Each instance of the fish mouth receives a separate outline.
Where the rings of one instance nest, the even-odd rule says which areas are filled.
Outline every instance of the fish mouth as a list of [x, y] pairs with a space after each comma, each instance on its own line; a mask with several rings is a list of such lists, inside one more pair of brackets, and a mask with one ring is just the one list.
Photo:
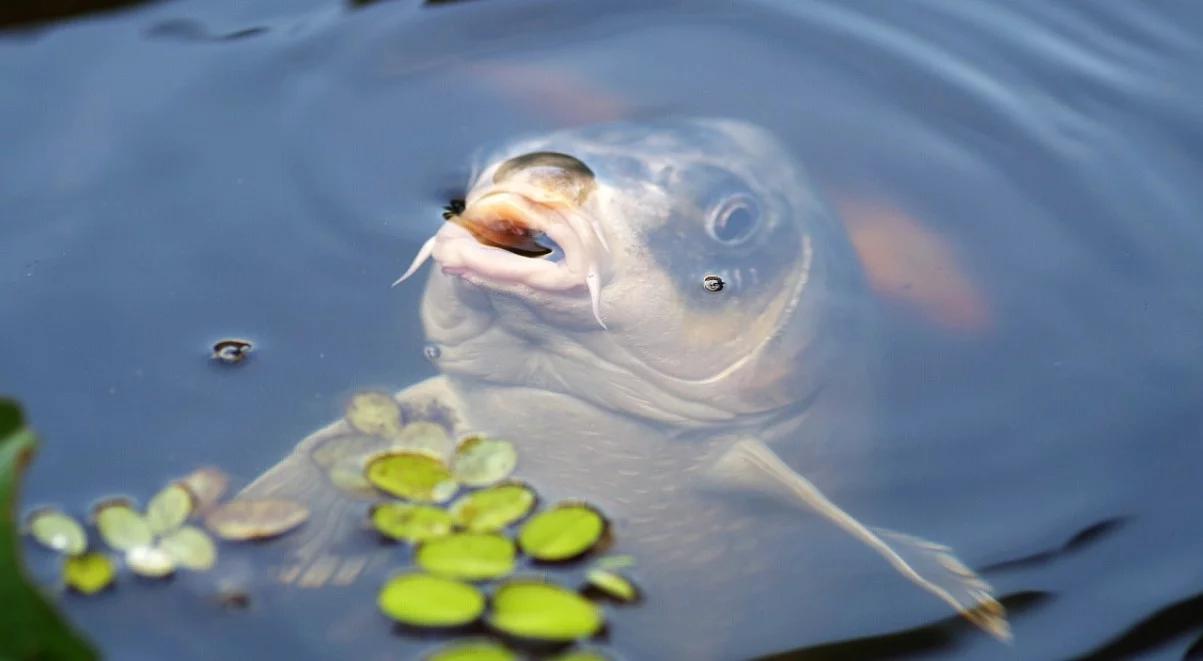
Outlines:
[[525, 287], [544, 292], [589, 291], [594, 318], [605, 329], [600, 313], [601, 274], [609, 251], [599, 224], [576, 205], [552, 201], [519, 191], [501, 188], [491, 188], [472, 194], [462, 211], [450, 210], [445, 215], [446, 223], [424, 244], [408, 269], [393, 285], [399, 284], [411, 276], [432, 256], [444, 274], [457, 276], [476, 284], [503, 290]]

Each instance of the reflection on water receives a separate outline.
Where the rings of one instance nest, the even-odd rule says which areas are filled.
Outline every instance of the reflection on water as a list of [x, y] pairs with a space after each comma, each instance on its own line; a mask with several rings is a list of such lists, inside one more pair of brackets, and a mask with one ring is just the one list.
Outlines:
[[[805, 544], [790, 549], [733, 613], [722, 656], [762, 654], [865, 640], [860, 656], [900, 651], [1039, 658], [1186, 652], [1201, 635], [1194, 602], [1203, 586], [1203, 536], [1192, 497], [1201, 429], [1200, 275], [1203, 270], [1203, 199], [1197, 194], [1201, 8], [1123, 3], [750, 3], [735, 11], [725, 3], [464, 3], [427, 9], [408, 2], [377, 3], [350, 13], [338, 2], [165, 3], [0, 37], [0, 196], [6, 209], [0, 244], [0, 390], [20, 396], [47, 443], [28, 483], [27, 503], [82, 503], [111, 492], [151, 493], [164, 479], [213, 462], [246, 483], [338, 412], [347, 394], [370, 386], [397, 390], [431, 376], [417, 316], [419, 288], [387, 288], [467, 182], [473, 153], [519, 134], [612, 120], [649, 121], [672, 114], [736, 117], [771, 128], [841, 214], [881, 312], [873, 337], [873, 434], [801, 450], [807, 476], [856, 517], [946, 542], [1012, 600], [1013, 649], [945, 619], [945, 609], [831, 527], [807, 519]], [[432, 642], [390, 636], [370, 608], [377, 580], [335, 591], [256, 590], [247, 611], [225, 612], [214, 600], [224, 584], [257, 584], [264, 548], [226, 553], [219, 575], [180, 577], [168, 586], [127, 585], [97, 601], [67, 599], [70, 614], [116, 658], [205, 657], [228, 647], [270, 658], [411, 654]], [[655, 596], [638, 609], [613, 613], [610, 648], [637, 659], [675, 641], [645, 624]], [[226, 337], [254, 337], [254, 359], [232, 371], [208, 359], [213, 344]], [[882, 223], [910, 230], [875, 235]]]

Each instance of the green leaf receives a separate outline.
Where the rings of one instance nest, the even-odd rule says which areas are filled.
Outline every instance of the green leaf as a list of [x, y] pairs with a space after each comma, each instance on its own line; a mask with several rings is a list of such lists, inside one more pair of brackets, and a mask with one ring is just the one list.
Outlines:
[[528, 514], [534, 506], [537, 500], [533, 491], [526, 484], [516, 483], [509, 483], [495, 486], [468, 494], [458, 499], [451, 505], [450, 512], [457, 525], [467, 530], [475, 532], [489, 532], [500, 531]]
[[484, 610], [485, 598], [473, 585], [451, 579], [438, 577], [422, 573], [409, 573], [394, 577], [385, 584], [378, 597], [378, 606], [385, 615], [404, 624], [423, 627], [451, 627], [465, 625], [477, 619]]
[[416, 543], [451, 534], [453, 526], [452, 517], [440, 508], [430, 506], [399, 503], [383, 503], [372, 508], [370, 515], [373, 525], [378, 532], [390, 538]]
[[180, 484], [170, 484], [153, 497], [147, 505], [146, 519], [152, 533], [156, 535], [160, 535], [178, 528], [184, 523], [191, 514], [194, 506], [191, 493]]
[[107, 545], [118, 551], [127, 551], [133, 548], [151, 545], [153, 535], [149, 525], [144, 517], [133, 509], [132, 503], [125, 499], [111, 499], [98, 504], [93, 511], [93, 517], [100, 535]]
[[487, 640], [469, 640], [455, 643], [435, 650], [423, 658], [427, 661], [518, 661], [519, 657], [513, 652], [501, 645]]
[[163, 578], [172, 575], [176, 568], [176, 561], [168, 552], [157, 546], [146, 545], [134, 547], [126, 551], [125, 558], [126, 565], [135, 573], [141, 576], [151, 578]]
[[27, 525], [33, 538], [48, 548], [66, 555], [77, 555], [85, 551], [87, 546], [86, 533], [81, 524], [72, 517], [58, 510], [47, 508], [35, 511], [27, 517]]
[[237, 499], [223, 504], [212, 511], [205, 519], [205, 526], [220, 538], [230, 541], [241, 541], [267, 539], [281, 535], [304, 523], [309, 517], [308, 507], [294, 501], [283, 499]]
[[404, 451], [384, 454], [375, 457], [368, 463], [365, 474], [368, 480], [379, 489], [402, 499], [420, 502], [431, 502], [440, 503], [449, 500], [458, 487], [446, 465], [440, 460], [425, 453]]
[[65, 560], [63, 568], [63, 580], [68, 587], [82, 594], [90, 595], [100, 591], [112, 584], [116, 574], [115, 566], [109, 557], [101, 553], [93, 552], [70, 557]]
[[513, 471], [517, 462], [517, 454], [512, 444], [506, 441], [474, 437], [466, 439], [458, 446], [453, 462], [453, 472], [459, 481], [467, 486], [478, 487], [492, 485], [508, 477]]
[[212, 568], [216, 562], [217, 554], [216, 546], [210, 537], [201, 530], [193, 526], [185, 526], [169, 533], [160, 540], [159, 546], [174, 559], [179, 566], [195, 571], [204, 571]]
[[396, 436], [402, 428], [400, 409], [396, 401], [388, 394], [380, 392], [363, 392], [353, 396], [346, 410], [345, 418], [352, 427], [368, 435], [384, 438]]
[[594, 568], [587, 571], [586, 578], [589, 585], [611, 598], [624, 603], [632, 603], [638, 601], [640, 597], [639, 591], [632, 582], [623, 576], [607, 569]]
[[460, 533], [426, 541], [417, 549], [416, 564], [434, 574], [473, 581], [499, 578], [509, 574], [514, 570], [516, 550], [512, 541], [499, 535], [476, 533]]
[[602, 611], [598, 606], [576, 593], [547, 582], [527, 579], [513, 581], [500, 586], [494, 595], [488, 621], [493, 628], [516, 637], [553, 641], [569, 641], [586, 638], [598, 632], [604, 623]]
[[3, 614], [0, 618], [0, 659], [58, 659], [69, 661], [97, 659], [96, 651], [73, 630], [65, 619], [50, 606], [40, 591], [30, 584], [25, 575], [20, 556], [20, 543], [16, 521], [16, 509], [20, 479], [24, 470], [32, 458], [37, 446], [37, 438], [24, 424], [19, 408], [12, 401], [0, 399], [0, 602], [3, 606]]
[[602, 539], [607, 527], [604, 518], [592, 507], [582, 504], [562, 504], [554, 508], [535, 515], [521, 529], [518, 539], [522, 551], [536, 560], [547, 561], [561, 561], [575, 558], [589, 551]]

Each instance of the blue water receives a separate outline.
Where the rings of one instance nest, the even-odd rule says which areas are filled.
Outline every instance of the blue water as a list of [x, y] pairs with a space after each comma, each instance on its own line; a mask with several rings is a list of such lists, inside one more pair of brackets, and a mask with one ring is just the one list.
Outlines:
[[[768, 610], [823, 611], [823, 624], [746, 647], [746, 654], [813, 648], [811, 654], [859, 657], [904, 652], [984, 658], [1062, 658], [1096, 652], [1181, 657], [1203, 634], [1199, 605], [1187, 601], [1177, 618], [1157, 614], [1203, 592], [1203, 531], [1196, 494], [1203, 447], [1203, 193], [1197, 185], [1203, 166], [1203, 5], [1190, 2], [690, 2], [468, 2], [430, 7], [400, 0], [360, 8], [317, 0], [222, 4], [184, 0], [0, 34], [0, 392], [20, 398], [46, 443], [27, 481], [26, 503], [59, 502], [77, 512], [109, 492], [149, 495], [166, 480], [204, 464], [219, 464], [244, 484], [337, 414], [348, 393], [367, 387], [399, 389], [434, 373], [423, 357], [416, 288], [387, 287], [439, 223], [439, 208], [463, 189], [472, 153], [516, 134], [595, 122], [679, 114], [732, 116], [762, 124], [780, 135], [834, 205], [851, 215], [868, 207], [909, 219], [948, 248], [981, 316], [970, 326], [951, 324], [901, 291], [879, 292], [886, 319], [880, 347], [881, 436], [853, 471], [829, 470], [822, 484], [844, 507], [950, 545], [1013, 600], [1014, 645], [1007, 647], [945, 618], [937, 604], [920, 604], [935, 626], [902, 636], [875, 612], [916, 608], [912, 590], [867, 556], [854, 555], [848, 588], [828, 595], [782, 591], [763, 602]], [[318, 595], [258, 594], [249, 612], [225, 613], [212, 604], [213, 580], [189, 575], [166, 585], [129, 584], [96, 600], [63, 598], [65, 610], [115, 659], [210, 658], [239, 651], [263, 658], [412, 655], [433, 642], [393, 635], [369, 608], [375, 585]], [[256, 342], [251, 360], [231, 370], [208, 359], [213, 342], [232, 335]], [[634, 659], [652, 652], [623, 645], [641, 625], [637, 609], [618, 614], [605, 649]], [[231, 550], [223, 556], [223, 577], [255, 574], [254, 552]], [[1077, 533], [1108, 520], [1116, 523], [1062, 550]]]

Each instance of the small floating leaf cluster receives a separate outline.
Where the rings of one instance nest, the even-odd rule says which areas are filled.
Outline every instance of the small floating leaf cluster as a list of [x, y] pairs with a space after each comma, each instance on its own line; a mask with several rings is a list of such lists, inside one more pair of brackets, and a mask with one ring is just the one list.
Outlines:
[[[368, 514], [373, 528], [383, 537], [412, 545], [414, 565], [389, 579], [378, 595], [378, 606], [385, 615], [406, 626], [457, 631], [480, 622], [507, 643], [566, 645], [593, 637], [605, 627], [605, 610], [590, 597], [602, 595], [622, 604], [639, 600], [638, 589], [617, 571], [629, 565], [629, 557], [604, 558], [588, 570], [583, 591], [559, 585], [545, 576], [513, 576], [523, 557], [548, 569], [551, 563], [565, 563], [583, 558], [608, 544], [610, 531], [606, 518], [595, 508], [583, 502], [564, 501], [533, 514], [539, 500], [532, 486], [510, 478], [519, 460], [513, 445], [504, 440], [473, 436], [453, 444], [441, 426], [423, 422], [402, 425], [400, 410], [392, 397], [382, 393], [363, 393], [354, 397], [347, 410], [346, 421], [359, 432], [391, 440], [394, 449], [369, 458], [363, 466], [363, 480], [379, 491], [401, 500], [376, 503]], [[446, 661], [465, 659], [516, 659], [520, 656], [500, 642], [473, 637], [434, 651], [428, 658]], [[590, 650], [572, 649], [563, 658], [598, 659], [605, 658]]]

